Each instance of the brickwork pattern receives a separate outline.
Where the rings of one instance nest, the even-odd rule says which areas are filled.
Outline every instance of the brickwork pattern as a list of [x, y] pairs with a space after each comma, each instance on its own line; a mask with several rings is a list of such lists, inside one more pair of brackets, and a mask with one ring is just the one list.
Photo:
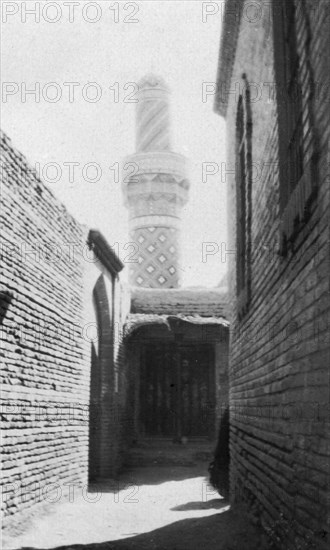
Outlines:
[[3, 504], [6, 514], [12, 514], [25, 509], [42, 500], [48, 487], [51, 494], [51, 484], [59, 484], [58, 495], [66, 483], [87, 483], [87, 473], [89, 365], [81, 335], [83, 318], [83, 259], [77, 248], [76, 253], [70, 257], [68, 243], [83, 244], [85, 237], [83, 230], [32, 171], [22, 155], [13, 149], [9, 140], [2, 134], [2, 203], [1, 282], [2, 312], [1, 339], [2, 343], [1, 360], [2, 409], [3, 483]]
[[[91, 340], [84, 328], [91, 320], [85, 306], [85, 274], [87, 269], [95, 269], [95, 282], [99, 275], [92, 252], [87, 245], [87, 232], [67, 211], [37, 176], [20, 153], [14, 149], [9, 139], [1, 133], [1, 160], [2, 178], [1, 201], [1, 268], [0, 311], [2, 422], [2, 509], [5, 526], [26, 517], [35, 506], [45, 506], [69, 497], [69, 485], [75, 483], [87, 489], [89, 469], [89, 428], [91, 422], [101, 421], [103, 439], [100, 446], [101, 474], [114, 475], [118, 470], [126, 443], [124, 435], [127, 398], [123, 393], [126, 387], [125, 352], [121, 339], [125, 305], [121, 302], [120, 289], [116, 307], [116, 354], [113, 358], [113, 344], [108, 345], [112, 334], [110, 324], [103, 327], [108, 359], [109, 380], [103, 377], [103, 399], [96, 401], [96, 410], [90, 411], [91, 353]], [[100, 307], [106, 307], [104, 296], [99, 296]], [[110, 308], [113, 299], [109, 295]], [[88, 299], [92, 302], [92, 292]]]
[[[318, 157], [317, 174], [318, 194], [309, 219], [301, 228], [294, 243], [294, 249], [285, 258], [279, 254], [281, 229], [279, 212], [278, 121], [274, 94], [270, 99], [266, 83], [274, 83], [273, 28], [268, 6], [263, 5], [260, 18], [252, 23], [242, 16], [231, 82], [226, 83], [227, 90], [237, 90], [242, 84], [242, 74], [258, 87], [259, 99], [251, 102], [252, 114], [252, 151], [254, 166], [252, 193], [252, 283], [250, 307], [242, 320], [238, 319], [236, 303], [236, 271], [235, 258], [230, 258], [229, 275], [231, 314], [230, 364], [231, 478], [232, 502], [246, 502], [249, 511], [259, 518], [271, 537], [283, 550], [314, 549], [326, 548], [329, 525], [329, 375], [329, 218], [330, 206], [329, 171], [329, 104], [325, 94], [329, 87], [329, 72], [326, 67], [329, 26], [327, 16], [329, 4], [321, 0], [315, 4], [304, 2], [311, 26], [310, 61], [318, 91], [313, 100], [313, 111], [318, 142]], [[235, 166], [235, 127], [238, 93], [230, 93], [227, 114], [227, 147], [228, 169]], [[228, 183], [229, 248], [234, 250], [236, 241], [235, 214], [236, 210], [235, 179], [230, 176]], [[298, 34], [298, 40], [305, 40], [304, 34]]]

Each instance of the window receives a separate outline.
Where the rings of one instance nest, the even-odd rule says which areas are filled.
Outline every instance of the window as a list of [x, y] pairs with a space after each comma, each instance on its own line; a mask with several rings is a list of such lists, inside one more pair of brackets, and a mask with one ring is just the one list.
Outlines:
[[275, 69], [279, 131], [279, 163], [282, 255], [286, 255], [288, 251], [288, 246], [293, 243], [300, 229], [308, 218], [311, 204], [316, 194], [315, 162], [316, 158], [316, 139], [314, 134], [313, 113], [312, 107], [314, 87], [312, 70], [310, 63], [310, 42], [311, 34], [308, 13], [305, 6], [305, 0], [273, 0], [273, 26]]
[[236, 248], [237, 252], [236, 267], [236, 279], [239, 317], [243, 316], [247, 310], [248, 304], [250, 300], [251, 278], [251, 192], [252, 170], [252, 149], [251, 145], [252, 131], [252, 125], [250, 99], [250, 93], [247, 81], [245, 75], [243, 75], [244, 83], [244, 93], [239, 97], [236, 122], [236, 203], [237, 207]]

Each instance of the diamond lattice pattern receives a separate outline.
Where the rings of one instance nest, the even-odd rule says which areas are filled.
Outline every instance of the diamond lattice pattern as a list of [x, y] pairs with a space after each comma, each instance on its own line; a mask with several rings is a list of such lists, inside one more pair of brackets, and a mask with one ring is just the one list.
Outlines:
[[131, 240], [135, 242], [139, 248], [135, 256], [135, 262], [130, 264], [130, 278], [133, 285], [146, 288], [174, 288], [178, 287], [178, 243], [179, 231], [173, 228], [152, 226], [148, 228], [137, 228], [131, 235]]

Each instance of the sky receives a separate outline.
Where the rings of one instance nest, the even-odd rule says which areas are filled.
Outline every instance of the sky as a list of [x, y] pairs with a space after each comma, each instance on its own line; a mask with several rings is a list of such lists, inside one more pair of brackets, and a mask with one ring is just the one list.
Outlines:
[[[226, 190], [220, 176], [221, 163], [225, 161], [225, 121], [213, 111], [212, 87], [216, 78], [221, 27], [221, 9], [223, 3], [175, 0], [126, 2], [50, 1], [2, 2], [2, 128], [67, 208], [81, 223], [100, 230], [123, 260], [126, 253], [124, 247], [128, 240], [128, 213], [123, 203], [119, 167], [124, 157], [135, 152], [135, 102], [136, 83], [147, 73], [153, 72], [164, 78], [171, 90], [172, 143], [174, 151], [185, 155], [190, 163], [190, 189], [189, 200], [182, 213], [182, 235], [181, 282], [183, 286], [217, 286], [225, 273], [226, 266], [221, 257], [221, 243], [226, 243]], [[211, 93], [203, 98], [206, 82]], [[205, 170], [216, 172], [205, 178]]]

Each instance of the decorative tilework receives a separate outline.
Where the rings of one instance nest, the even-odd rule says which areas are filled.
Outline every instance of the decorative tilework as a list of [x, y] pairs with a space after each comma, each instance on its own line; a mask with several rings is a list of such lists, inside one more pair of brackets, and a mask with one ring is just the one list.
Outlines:
[[175, 229], [167, 227], [152, 227], [139, 227], [130, 234], [131, 241], [138, 243], [139, 248], [138, 261], [130, 265], [130, 279], [132, 284], [150, 288], [178, 288], [178, 272], [177, 268], [178, 262], [178, 245], [179, 231]]
[[[157, 77], [149, 75], [140, 82], [139, 100], [136, 109], [136, 152], [125, 159], [123, 163], [123, 190], [126, 204], [129, 210], [130, 238], [139, 248], [136, 261], [130, 265], [130, 284], [149, 288], [178, 288], [179, 236], [182, 208], [188, 199], [189, 182], [186, 177], [186, 159], [181, 155], [172, 151], [170, 145], [170, 125], [168, 104], [169, 98], [167, 85]], [[127, 179], [124, 167], [129, 162], [138, 166], [138, 172]]]

